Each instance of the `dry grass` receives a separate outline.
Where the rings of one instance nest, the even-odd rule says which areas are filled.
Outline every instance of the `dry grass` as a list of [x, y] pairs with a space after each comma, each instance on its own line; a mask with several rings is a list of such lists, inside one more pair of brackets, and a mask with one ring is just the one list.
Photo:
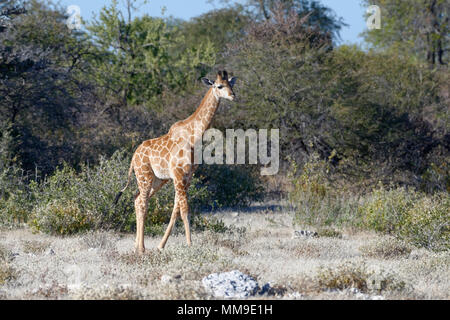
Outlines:
[[368, 272], [365, 264], [360, 264], [353, 262], [347, 262], [340, 265], [335, 268], [325, 267], [327, 268], [321, 268], [317, 277], [319, 286], [322, 290], [333, 289], [341, 290], [346, 289], [355, 288], [362, 292], [368, 292], [368, 280], [372, 275], [372, 273]]
[[184, 233], [173, 234], [163, 252], [155, 250], [160, 237], [146, 237], [146, 253], [141, 257], [134, 254], [134, 235], [108, 232], [95, 232], [66, 237], [58, 237], [32, 233], [26, 229], [0, 231], [2, 246], [0, 250], [0, 298], [5, 299], [212, 299], [211, 295], [202, 286], [201, 279], [210, 273], [230, 271], [236, 269], [253, 276], [261, 286], [269, 282], [272, 289], [264, 296], [255, 298], [282, 299], [369, 299], [374, 298], [397, 299], [448, 299], [450, 290], [449, 274], [450, 256], [448, 252], [433, 253], [427, 250], [410, 247], [397, 240], [372, 233], [334, 229], [322, 230], [322, 236], [311, 238], [293, 238], [293, 216], [292, 212], [260, 206], [256, 209], [243, 212], [224, 211], [214, 214], [215, 218], [222, 219], [229, 228], [227, 232], [217, 233], [209, 231], [193, 233], [193, 247], [186, 247]]
[[50, 244], [48, 241], [28, 240], [22, 242], [23, 244], [23, 250], [25, 253], [38, 254], [43, 253], [48, 247], [49, 249]]
[[389, 238], [379, 241], [375, 242], [364, 245], [359, 248], [364, 257], [374, 258], [389, 259], [393, 259], [397, 258], [408, 257], [412, 250], [412, 246], [409, 245], [402, 241], [397, 240], [393, 238]]
[[15, 270], [12, 268], [10, 263], [11, 259], [11, 254], [7, 249], [2, 246], [0, 246], [0, 286], [6, 284], [6, 283], [15, 279], [17, 275]]

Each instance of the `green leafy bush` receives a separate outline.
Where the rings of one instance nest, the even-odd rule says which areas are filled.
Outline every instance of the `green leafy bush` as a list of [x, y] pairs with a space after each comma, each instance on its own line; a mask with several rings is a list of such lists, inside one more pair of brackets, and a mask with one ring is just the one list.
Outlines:
[[347, 224], [354, 219], [354, 212], [357, 208], [357, 198], [342, 190], [338, 190], [333, 184], [330, 179], [332, 169], [329, 162], [320, 159], [318, 154], [313, 154], [305, 164], [302, 169], [300, 174], [295, 162], [292, 162], [292, 168], [289, 175], [292, 183], [292, 188], [288, 195], [290, 201], [296, 209], [296, 215], [294, 221], [299, 224], [304, 223], [321, 226], [334, 224], [339, 225]]
[[[31, 225], [36, 229], [46, 232], [62, 234], [68, 234], [93, 228], [98, 229], [123, 229], [134, 209], [130, 190], [124, 194], [124, 200], [114, 207], [114, 199], [119, 189], [123, 187], [123, 181], [127, 175], [129, 164], [129, 159], [123, 151], [118, 151], [109, 159], [101, 157], [98, 165], [94, 167], [83, 165], [79, 173], [66, 164], [56, 170], [53, 175], [47, 178], [39, 184], [32, 182], [31, 187], [36, 204]], [[67, 214], [67, 218], [62, 217]]]
[[261, 200], [264, 196], [264, 190], [261, 184], [261, 181], [256, 168], [252, 168], [243, 166], [215, 165], [202, 165], [196, 174], [202, 184], [206, 186], [212, 200], [211, 207], [226, 207], [247, 206], [254, 201]]
[[[134, 196], [137, 188], [134, 178], [132, 185], [126, 190], [118, 203], [114, 205], [115, 197], [126, 181], [130, 160], [124, 151], [117, 151], [111, 158], [101, 157], [98, 165], [94, 167], [83, 165], [79, 173], [66, 164], [55, 170], [54, 174], [40, 183], [32, 182], [30, 187], [34, 200], [34, 208], [29, 224], [36, 230], [48, 233], [66, 235], [93, 229], [111, 229], [123, 231], [135, 231]], [[172, 184], [168, 183], [149, 200], [149, 209], [146, 221], [145, 230], [147, 234], [158, 235], [163, 233], [170, 218], [174, 203], [174, 190]], [[189, 206], [194, 228], [220, 230], [220, 225], [217, 221], [205, 222], [203, 218], [197, 216], [202, 208], [214, 206], [208, 187], [202, 184], [199, 178], [194, 176], [188, 191]]]
[[450, 197], [448, 193], [444, 192], [438, 193], [434, 195], [430, 195], [402, 188], [395, 188], [388, 190], [381, 186], [373, 191], [365, 200], [359, 209], [359, 213], [363, 221], [365, 227], [378, 231], [392, 234], [413, 244], [420, 247], [425, 247], [435, 250], [442, 250], [450, 248]]
[[31, 221], [29, 223], [35, 230], [51, 234], [60, 235], [69, 235], [90, 229], [93, 224], [93, 219], [92, 215], [82, 211], [76, 202], [70, 200], [66, 201], [60, 200], [53, 200], [43, 205], [39, 205], [34, 208]]
[[363, 203], [359, 208], [360, 214], [362, 218], [364, 226], [370, 229], [386, 233], [394, 234], [399, 230], [399, 226], [403, 223], [405, 215], [417, 199], [418, 194], [411, 190], [404, 188], [396, 188], [387, 190], [382, 186], [380, 186], [373, 190], [372, 193], [365, 198]]
[[27, 221], [29, 213], [32, 207], [30, 196], [27, 183], [27, 178], [23, 170], [20, 169], [20, 164], [13, 155], [12, 151], [13, 139], [11, 135], [9, 126], [0, 124], [0, 210], [0, 226], [9, 227], [17, 226]]
[[450, 249], [450, 197], [448, 193], [439, 193], [432, 196], [423, 196], [407, 211], [402, 223], [399, 227], [399, 232], [400, 236], [408, 240], [415, 245], [435, 250], [446, 250]]
[[329, 225], [338, 225], [362, 228], [392, 235], [416, 246], [428, 248], [434, 250], [444, 250], [450, 248], [450, 195], [446, 192], [441, 192], [431, 195], [403, 187], [385, 187], [381, 184], [369, 192], [359, 195], [347, 191], [335, 183], [333, 169], [327, 161], [321, 160], [316, 156], [312, 156], [303, 167], [301, 174], [297, 174], [298, 170], [294, 162], [291, 172], [292, 189], [289, 194], [289, 198], [296, 210], [294, 223], [306, 223], [320, 228]]

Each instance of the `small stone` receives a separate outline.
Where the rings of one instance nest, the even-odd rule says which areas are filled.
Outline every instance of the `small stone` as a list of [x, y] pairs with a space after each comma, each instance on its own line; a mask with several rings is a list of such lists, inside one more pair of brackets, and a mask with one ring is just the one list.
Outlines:
[[317, 237], [318, 235], [318, 233], [316, 232], [305, 230], [295, 230], [294, 233], [293, 237], [295, 238], [299, 238], [303, 237], [307, 238], [308, 237]]
[[293, 292], [287, 295], [288, 298], [295, 299], [299, 299], [303, 298], [303, 295], [300, 293], [296, 291], [294, 292]]
[[360, 293], [359, 289], [355, 288], [350, 288], [349, 290], [352, 294], [356, 294]]
[[172, 282], [172, 277], [168, 275], [163, 275], [161, 278], [161, 282], [165, 284]]

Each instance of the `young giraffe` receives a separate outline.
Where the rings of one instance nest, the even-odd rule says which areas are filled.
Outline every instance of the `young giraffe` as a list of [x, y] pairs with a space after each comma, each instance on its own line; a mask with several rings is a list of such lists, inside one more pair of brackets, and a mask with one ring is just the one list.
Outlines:
[[135, 198], [136, 222], [136, 236], [135, 249], [141, 255], [144, 251], [144, 222], [148, 207], [148, 199], [172, 178], [175, 190], [175, 201], [169, 224], [158, 247], [159, 251], [163, 249], [171, 232], [179, 212], [185, 228], [187, 244], [191, 246], [191, 238], [189, 224], [189, 211], [186, 193], [193, 173], [198, 165], [194, 165], [193, 150], [195, 144], [201, 142], [203, 134], [209, 127], [220, 102], [220, 97], [232, 101], [236, 98], [232, 89], [236, 80], [235, 76], [229, 79], [226, 71], [219, 71], [214, 82], [202, 77], [203, 82], [211, 87], [208, 91], [195, 112], [189, 117], [172, 125], [168, 133], [160, 137], [144, 141], [137, 149], [133, 155], [128, 175], [128, 180], [126, 185], [116, 198], [116, 203], [129, 184], [133, 169], [137, 180], [139, 191]]

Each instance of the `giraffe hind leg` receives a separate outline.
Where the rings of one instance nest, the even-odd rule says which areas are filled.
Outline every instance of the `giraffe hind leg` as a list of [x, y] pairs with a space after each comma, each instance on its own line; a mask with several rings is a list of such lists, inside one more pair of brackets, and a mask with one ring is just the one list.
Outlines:
[[138, 254], [142, 254], [145, 250], [144, 240], [145, 218], [147, 214], [148, 208], [148, 200], [167, 183], [168, 180], [162, 180], [158, 178], [153, 176], [153, 177], [147, 185], [147, 186], [140, 188], [140, 191], [137, 193], [135, 201], [136, 219], [136, 237], [135, 248]]

